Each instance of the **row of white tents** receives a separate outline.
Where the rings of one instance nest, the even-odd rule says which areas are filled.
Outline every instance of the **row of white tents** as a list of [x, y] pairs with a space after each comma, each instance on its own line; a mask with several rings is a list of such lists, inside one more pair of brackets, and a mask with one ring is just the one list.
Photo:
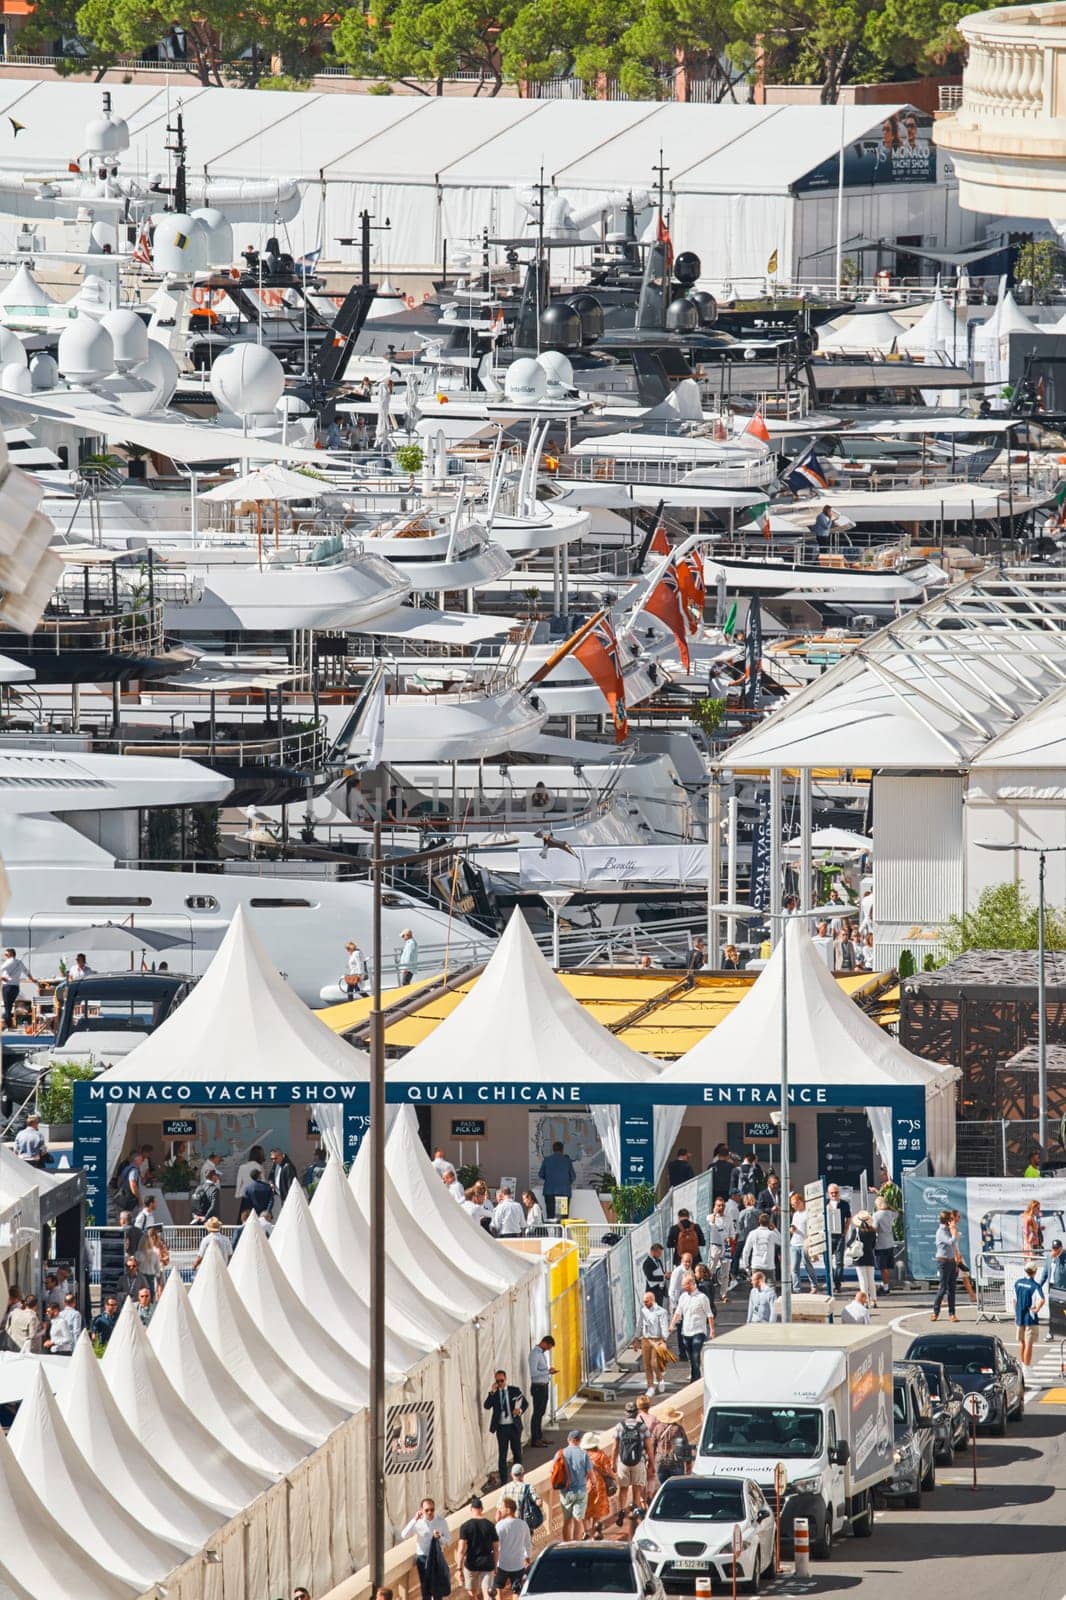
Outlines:
[[941, 365], [969, 365], [980, 372], [988, 384], [1001, 386], [1009, 377], [1009, 336], [1037, 331], [1066, 332], [1066, 316], [1053, 324], [1040, 325], [1028, 317], [1002, 279], [995, 306], [979, 320], [960, 316], [942, 295], [938, 284], [934, 296], [917, 319], [908, 325], [882, 304], [879, 309], [857, 312], [825, 325], [818, 333], [818, 353], [843, 356], [910, 356]]

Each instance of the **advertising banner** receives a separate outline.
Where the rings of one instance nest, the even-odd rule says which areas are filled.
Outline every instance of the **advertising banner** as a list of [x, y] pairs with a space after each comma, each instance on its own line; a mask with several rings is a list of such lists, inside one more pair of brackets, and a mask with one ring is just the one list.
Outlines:
[[[901, 113], [886, 116], [880, 125], [859, 139], [850, 141], [844, 148], [844, 184], [847, 188], [936, 182], [936, 150], [932, 141], [932, 117], [907, 109]], [[839, 180], [839, 153], [835, 154], [814, 168], [794, 185], [796, 193], [836, 188]]]
[[914, 1278], [936, 1279], [935, 1236], [941, 1210], [957, 1210], [961, 1213], [960, 1231], [963, 1259], [972, 1272], [977, 1258], [983, 1254], [994, 1264], [1000, 1255], [1010, 1258], [1015, 1266], [1022, 1253], [1022, 1214], [1028, 1201], [1039, 1198], [1046, 1247], [1055, 1238], [1066, 1239], [1066, 1180], [1010, 1178], [931, 1178], [906, 1174], [904, 1181], [904, 1218], [908, 1267]]

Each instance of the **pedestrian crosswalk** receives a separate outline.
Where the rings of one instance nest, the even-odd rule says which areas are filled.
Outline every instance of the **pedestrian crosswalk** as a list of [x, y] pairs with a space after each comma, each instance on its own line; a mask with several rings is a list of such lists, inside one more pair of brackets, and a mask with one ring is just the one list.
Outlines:
[[1066, 1359], [1062, 1346], [1057, 1341], [1054, 1345], [1038, 1346], [1034, 1352], [1034, 1359], [1026, 1375], [1029, 1398], [1040, 1403], [1062, 1403], [1066, 1398], [1066, 1376], [1064, 1370]]

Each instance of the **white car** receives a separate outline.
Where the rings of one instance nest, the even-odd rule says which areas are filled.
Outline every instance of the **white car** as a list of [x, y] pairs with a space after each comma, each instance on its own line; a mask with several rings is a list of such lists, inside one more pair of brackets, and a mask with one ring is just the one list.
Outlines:
[[762, 1578], [774, 1574], [775, 1523], [773, 1513], [758, 1485], [752, 1480], [697, 1475], [670, 1477], [659, 1489], [638, 1531], [636, 1542], [668, 1593], [691, 1594], [696, 1577], [708, 1577], [726, 1584], [732, 1581], [734, 1528], [739, 1529], [738, 1582], [744, 1582], [754, 1594]]

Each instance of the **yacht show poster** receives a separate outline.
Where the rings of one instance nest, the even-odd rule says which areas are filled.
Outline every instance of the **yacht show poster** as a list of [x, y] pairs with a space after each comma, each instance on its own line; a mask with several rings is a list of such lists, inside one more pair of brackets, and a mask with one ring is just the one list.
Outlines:
[[904, 1211], [908, 1268], [913, 1278], [935, 1280], [937, 1273], [935, 1258], [935, 1235], [942, 1210], [958, 1210], [961, 1216], [960, 1235], [964, 1260], [971, 1273], [982, 1254], [997, 1277], [1004, 1269], [1019, 1277], [1023, 1266], [1022, 1217], [1027, 1202], [1039, 1198], [1046, 1248], [1054, 1238], [1066, 1239], [1066, 1179], [982, 1178], [939, 1178], [907, 1173], [904, 1179]]
[[[859, 139], [850, 141], [844, 147], [844, 187], [874, 187], [920, 183], [935, 183], [937, 175], [936, 152], [932, 139], [933, 117], [908, 108], [885, 116], [881, 124]], [[793, 185], [795, 192], [836, 189], [839, 179], [839, 152], [830, 156]]]

